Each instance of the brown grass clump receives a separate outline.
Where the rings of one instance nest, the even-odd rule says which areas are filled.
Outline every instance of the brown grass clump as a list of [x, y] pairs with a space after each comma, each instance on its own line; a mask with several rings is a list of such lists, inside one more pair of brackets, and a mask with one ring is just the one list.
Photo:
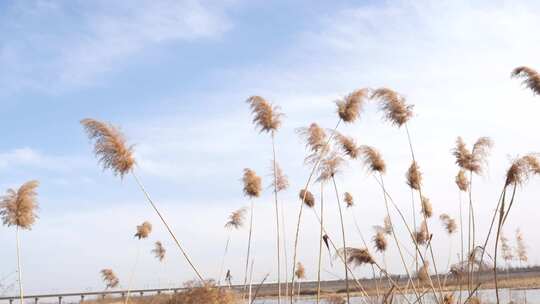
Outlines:
[[354, 201], [353, 197], [349, 192], [345, 192], [344, 195], [344, 202], [345, 202], [347, 207], [353, 207], [354, 205]]
[[336, 133], [335, 137], [338, 144], [338, 148], [346, 155], [350, 157], [351, 159], [355, 159], [358, 157], [359, 153], [359, 149], [357, 145], [355, 140], [352, 137], [343, 135], [338, 132], [334, 132]]
[[364, 101], [368, 94], [368, 88], [364, 88], [355, 91], [344, 97], [343, 99], [336, 101], [337, 108], [337, 112], [339, 116], [344, 122], [348, 123], [352, 123], [357, 119], [359, 115], [362, 110]]
[[448, 293], [444, 295], [442, 304], [454, 304], [455, 302], [455, 298], [453, 293]]
[[344, 161], [342, 157], [335, 153], [331, 153], [323, 159], [321, 161], [319, 169], [319, 174], [318, 181], [327, 181], [334, 177], [339, 172], [340, 168], [344, 163]]
[[357, 267], [355, 266], [360, 266], [364, 264], [374, 264], [375, 262], [368, 250], [369, 249], [362, 248], [358, 248], [346, 247], [338, 250], [338, 254], [342, 256], [345, 252], [346, 254], [347, 260], [346, 262], [351, 265]]
[[467, 178], [463, 169], [460, 169], [457, 175], [456, 174], [455, 182], [458, 187], [460, 191], [467, 192], [469, 188], [469, 181]]
[[299, 262], [298, 261], [297, 266], [295, 271], [295, 275], [298, 280], [306, 278], [305, 277], [305, 268], [303, 264]]
[[243, 190], [245, 195], [251, 198], [258, 197], [259, 197], [262, 191], [261, 184], [261, 179], [260, 177], [256, 175], [255, 171], [252, 170], [248, 168], [244, 168], [243, 180], [242, 178], [244, 185]]
[[505, 185], [507, 186], [511, 184], [521, 185], [527, 181], [529, 177], [533, 174], [540, 174], [540, 163], [536, 155], [531, 154], [515, 159], [513, 162], [507, 172]]
[[115, 274], [112, 269], [104, 269], [100, 271], [103, 280], [106, 285], [106, 289], [109, 289], [117, 287], [119, 284], [119, 280]]
[[422, 174], [418, 165], [416, 161], [413, 161], [408, 170], [406, 174], [407, 184], [407, 185], [413, 189], [418, 190], [420, 189], [422, 181]]
[[420, 281], [426, 283], [424, 282], [428, 282], [429, 278], [429, 263], [426, 261], [424, 261], [423, 265], [420, 267], [417, 273], [417, 276]]
[[345, 304], [346, 302], [346, 301], [343, 296], [337, 294], [333, 294], [326, 297], [325, 296], [324, 302], [328, 304]]
[[306, 190], [302, 189], [299, 194], [299, 198], [302, 200], [305, 205], [311, 208], [314, 207], [315, 203], [315, 199], [312, 193], [308, 190]]
[[378, 151], [374, 148], [366, 145], [362, 145], [359, 149], [363, 158], [363, 160], [372, 172], [378, 172], [382, 174], [385, 173], [386, 167], [386, 165], [379, 151]]
[[327, 142], [327, 137], [326, 133], [323, 128], [322, 128], [316, 123], [311, 123], [310, 127], [300, 128], [295, 131], [306, 141], [306, 147], [313, 153], [318, 153], [326, 150]]
[[218, 288], [212, 284], [206, 283], [202, 285], [187, 284], [187, 290], [181, 292], [176, 294], [171, 300], [170, 298], [169, 304], [237, 304], [241, 302], [237, 294], [233, 290], [226, 288]]
[[246, 101], [250, 106], [252, 113], [254, 116], [253, 123], [259, 127], [261, 132], [271, 132], [276, 131], [280, 127], [281, 123], [281, 117], [283, 114], [279, 113], [279, 107], [273, 106], [261, 96], [251, 96]]
[[4, 225], [11, 226], [16, 226], [20, 228], [29, 230], [37, 218], [36, 211], [38, 207], [37, 198], [37, 193], [36, 188], [40, 185], [38, 181], [33, 180], [23, 184], [18, 190], [8, 189], [5, 195], [0, 198], [0, 216]]
[[385, 252], [387, 248], [388, 244], [386, 237], [383, 231], [379, 230], [377, 230], [375, 235], [374, 235], [372, 240], [373, 240], [376, 251], [381, 252]]
[[245, 207], [232, 212], [229, 216], [229, 218], [226, 224], [225, 225], [226, 228], [233, 228], [238, 229], [243, 226], [245, 217], [246, 209]]
[[161, 262], [164, 260], [166, 252], [166, 250], [160, 241], [156, 241], [155, 243], [155, 247], [152, 251], [152, 252], [159, 261]]
[[421, 202], [422, 212], [425, 217], [430, 218], [431, 218], [433, 214], [433, 210], [432, 205], [430, 201], [427, 197], [423, 196], [422, 195]]
[[519, 78], [523, 78], [522, 84], [533, 91], [533, 94], [540, 95], [540, 74], [536, 71], [531, 68], [524, 66], [515, 68], [512, 72], [512, 77]]
[[486, 137], [482, 137], [477, 140], [473, 146], [472, 151], [468, 150], [462, 138], [458, 137], [456, 141], [456, 146], [453, 151], [453, 154], [456, 158], [456, 164], [461, 168], [470, 171], [477, 174], [481, 174], [483, 171], [483, 167], [487, 162], [487, 157], [489, 154], [489, 152], [493, 145], [493, 143], [490, 138]]
[[275, 169], [274, 171], [274, 166], [272, 166], [273, 174], [274, 175], [275, 173], [275, 179], [273, 179], [272, 184], [276, 191], [278, 192], [286, 190], [289, 186], [288, 177], [283, 172], [283, 171], [280, 166], [276, 162]]
[[126, 146], [126, 141], [119, 129], [112, 125], [92, 119], [83, 119], [81, 122], [89, 138], [94, 141], [94, 152], [98, 158], [104, 169], [111, 169], [115, 175], [119, 175], [121, 177], [130, 172], [136, 163], [133, 154], [133, 146]]
[[147, 238], [150, 234], [152, 230], [152, 225], [147, 220], [140, 225], [137, 226], [137, 231], [135, 235], [133, 235], [139, 239], [142, 239]]
[[373, 98], [379, 99], [382, 103], [380, 108], [385, 114], [385, 118], [393, 124], [400, 127], [408, 121], [413, 115], [412, 111], [413, 107], [412, 105], [407, 105], [403, 96], [401, 96], [396, 92], [388, 88], [380, 88], [375, 90], [371, 96]]
[[448, 234], [453, 234], [457, 229], [457, 225], [455, 219], [451, 218], [448, 214], [441, 214], [440, 217], [440, 219], [443, 225]]

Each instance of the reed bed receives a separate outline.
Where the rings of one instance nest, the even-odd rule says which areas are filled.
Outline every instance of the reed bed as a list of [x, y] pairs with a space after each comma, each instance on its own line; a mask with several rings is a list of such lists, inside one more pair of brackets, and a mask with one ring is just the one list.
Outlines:
[[[519, 207], [517, 193], [522, 190], [530, 179], [540, 174], [540, 155], [535, 153], [522, 154], [511, 161], [497, 201], [485, 208], [494, 208], [487, 236], [480, 236], [476, 208], [483, 207], [476, 203], [475, 182], [487, 170], [490, 153], [495, 143], [488, 137], [480, 137], [470, 145], [459, 135], [451, 152], [458, 172], [454, 179], [459, 195], [459, 214], [453, 215], [434, 208], [424, 184], [421, 159], [417, 158], [410, 127], [415, 117], [414, 106], [408, 103], [406, 96], [390, 88], [375, 88], [360, 88], [335, 101], [336, 126], [327, 129], [315, 122], [296, 131], [305, 143], [304, 165], [308, 167], [308, 175], [298, 193], [298, 213], [294, 232], [286, 230], [282, 194], [289, 190], [289, 181], [278, 161], [276, 137], [284, 118], [280, 108], [260, 96], [252, 96], [246, 99], [253, 123], [259, 132], [269, 136], [268, 153], [271, 163], [269, 187], [272, 193], [276, 237], [275, 248], [276, 266], [274, 276], [277, 282], [277, 302], [294, 303], [301, 294], [301, 282], [306, 279], [305, 265], [298, 261], [299, 235], [303, 233], [301, 223], [304, 209], [312, 210], [319, 225], [317, 230], [318, 244], [304, 244], [305, 247], [318, 248], [317, 266], [307, 265], [308, 269], [317, 269], [317, 281], [316, 302], [350, 304], [352, 291], [361, 291], [361, 303], [391, 303], [398, 294], [408, 303], [428, 303], [447, 304], [482, 303], [477, 290], [482, 287], [478, 279], [481, 271], [492, 269], [497, 303], [501, 302], [499, 293], [498, 260], [501, 254], [507, 271], [512, 263], [526, 264], [528, 260], [527, 251], [522, 231], [516, 231], [515, 249], [503, 234], [506, 222], [513, 209]], [[263, 201], [263, 180], [253, 169], [245, 168], [241, 179], [243, 195], [249, 200], [249, 208], [241, 208], [233, 211], [226, 220], [227, 238], [217, 277], [217, 284], [204, 278], [136, 174], [137, 164], [134, 154], [134, 146], [130, 145], [119, 128], [111, 124], [93, 119], [83, 119], [81, 123], [94, 147], [94, 153], [100, 165], [122, 179], [131, 175], [196, 276], [196, 280], [186, 285], [187, 289], [171, 298], [159, 298], [168, 304], [208, 303], [213, 304], [253, 303], [269, 274], [258, 284], [254, 296], [252, 290], [253, 274], [255, 266], [252, 250], [254, 223], [254, 201]], [[352, 134], [343, 134], [339, 128], [342, 124], [353, 124], [360, 120], [364, 109], [373, 103], [381, 113], [383, 121], [402, 131], [407, 140], [406, 152], [411, 154], [407, 170], [403, 172], [404, 184], [410, 192], [412, 219], [406, 216], [385, 181], [389, 170], [382, 152], [373, 146], [361, 142]], [[30, 230], [37, 218], [37, 181], [30, 181], [15, 189], [8, 189], [0, 201], [0, 217], [4, 225], [16, 227], [17, 264], [20, 301], [24, 300], [19, 230]], [[372, 179], [381, 195], [380, 203], [384, 208], [384, 221], [375, 226], [370, 239], [366, 241], [353, 208], [366, 202], [356, 199], [349, 189], [344, 189], [341, 174], [349, 164], [361, 164]], [[249, 215], [249, 227], [242, 289], [236, 293], [231, 287], [230, 270], [226, 274], [227, 287], [221, 284], [232, 233], [243, 227]], [[344, 295], [323, 295], [321, 288], [322, 253], [327, 251], [332, 268], [332, 258], [338, 260], [345, 284]], [[540, 74], [531, 68], [523, 66], [511, 71], [511, 77], [521, 79], [523, 87], [540, 96]], [[339, 221], [340, 237], [330, 235], [326, 226], [329, 215], [325, 213], [325, 191], [330, 186]], [[400, 272], [406, 275], [407, 285], [400, 285], [388, 271], [386, 254], [390, 247], [399, 254]], [[354, 270], [368, 266], [376, 283], [376, 297], [369, 297]], [[344, 219], [345, 211], [351, 215], [362, 244], [359, 248], [349, 244], [350, 233]], [[441, 269], [440, 256], [433, 245], [434, 240], [442, 240], [449, 243], [448, 261], [445, 269]], [[106, 289], [118, 288], [120, 281], [112, 269], [106, 268], [100, 271]], [[144, 222], [137, 227], [134, 237], [141, 240], [151, 237], [152, 224]], [[155, 241], [151, 253], [163, 265], [167, 251], [161, 241]], [[139, 249], [123, 303], [128, 303], [139, 256]], [[455, 249], [458, 259], [451, 265], [453, 237], [459, 233], [459, 249]], [[448, 290], [447, 279], [450, 275], [458, 281], [459, 291]], [[440, 236], [433, 231], [433, 222], [438, 220], [447, 234]], [[292, 245], [292, 262], [287, 255], [288, 245]], [[292, 244], [288, 244], [286, 236], [294, 236]], [[316, 184], [320, 187], [320, 194], [311, 188]], [[494, 264], [486, 263], [486, 255]], [[285, 292], [281, 292], [284, 278]]]

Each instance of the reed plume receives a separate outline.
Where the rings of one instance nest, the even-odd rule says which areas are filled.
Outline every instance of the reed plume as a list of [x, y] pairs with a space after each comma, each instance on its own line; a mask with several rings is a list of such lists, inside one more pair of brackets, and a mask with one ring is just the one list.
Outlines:
[[417, 276], [420, 281], [424, 283], [425, 283], [429, 281], [430, 274], [429, 276], [429, 265], [428, 261], [424, 261], [423, 265], [420, 268], [417, 273]]
[[344, 195], [344, 201], [346, 204], [347, 208], [353, 207], [354, 205], [354, 201], [353, 197], [349, 192], [345, 192]]
[[375, 264], [375, 260], [372, 257], [368, 249], [362, 248], [344, 247], [346, 248], [340, 248], [337, 253], [342, 256], [346, 255], [347, 259], [346, 260], [347, 263], [354, 267], [360, 266], [364, 264]]
[[377, 249], [375, 250], [382, 253], [386, 251], [388, 244], [386, 237], [383, 231], [377, 229], [376, 233], [373, 238], [374, 247]]
[[23, 303], [24, 299], [24, 294], [22, 280], [22, 269], [20, 243], [19, 230], [30, 230], [38, 217], [35, 211], [38, 209], [37, 196], [37, 188], [40, 182], [33, 180], [23, 184], [16, 190], [10, 188], [7, 190], [5, 195], [0, 198], [0, 217], [4, 225], [8, 227], [12, 226], [16, 226], [16, 243], [17, 265], [20, 303]]
[[356, 142], [352, 137], [343, 135], [336, 131], [335, 133], [336, 142], [338, 145], [339, 150], [352, 159], [356, 159], [359, 155], [359, 149]]
[[419, 190], [421, 186], [422, 180], [422, 174], [418, 165], [416, 161], [413, 161], [408, 170], [407, 169], [406, 177], [407, 185], [411, 188], [415, 190]]
[[421, 211], [423, 215], [427, 218], [431, 218], [433, 214], [433, 210], [432, 205], [430, 201], [427, 197], [423, 196], [422, 195], [421, 204], [422, 207]]
[[505, 237], [502, 231], [499, 237], [500, 238], [501, 246], [501, 252], [503, 259], [508, 264], [512, 259], [513, 261], [514, 256], [512, 252], [512, 250], [509, 244], [509, 240]]
[[337, 106], [337, 112], [341, 120], [347, 123], [351, 123], [356, 120], [363, 109], [363, 105], [367, 96], [368, 96], [369, 91], [366, 87], [355, 91], [351, 93], [343, 98], [335, 102]]
[[106, 285], [106, 289], [111, 289], [117, 287], [119, 284], [119, 280], [115, 274], [112, 269], [104, 269], [100, 271], [103, 280]]
[[311, 123], [309, 127], [305, 127], [297, 129], [296, 131], [300, 136], [301, 138], [305, 140], [306, 144], [306, 148], [312, 153], [319, 153], [328, 149], [327, 144], [327, 137], [326, 133], [323, 128], [322, 128], [316, 123]]
[[166, 250], [160, 241], [156, 241], [155, 244], [155, 246], [152, 252], [157, 259], [162, 263], [165, 258]]
[[510, 167], [507, 171], [506, 177], [505, 186], [508, 186], [514, 184], [518, 185], [522, 185], [528, 180], [531, 175], [536, 174], [540, 174], [540, 163], [537, 157], [537, 155], [529, 154], [514, 160]]
[[458, 137], [456, 141], [456, 146], [453, 151], [453, 155], [455, 156], [456, 160], [456, 164], [461, 168], [472, 172], [478, 174], [482, 174], [484, 169], [484, 165], [487, 164], [487, 157], [493, 145], [493, 143], [491, 139], [487, 137], [482, 137], [477, 140], [473, 146], [472, 150], [469, 150], [461, 137]]
[[296, 267], [295, 274], [296, 277], [298, 282], [298, 286], [297, 297], [299, 297], [300, 296], [301, 280], [305, 279], [305, 270], [304, 265], [300, 262], [298, 262]]
[[390, 122], [394, 125], [400, 127], [406, 123], [413, 115], [412, 108], [413, 110], [413, 105], [407, 105], [405, 98], [396, 92], [388, 88], [380, 88], [375, 90], [371, 96], [371, 98], [378, 99], [381, 101], [380, 109], [385, 113], [385, 119]]
[[262, 191], [261, 180], [261, 178], [252, 170], [248, 168], [245, 168], [244, 171], [243, 177], [244, 189], [243, 187], [244, 194], [250, 198], [255, 198], [260, 196]]
[[278, 192], [280, 192], [285, 190], [289, 187], [288, 176], [284, 174], [282, 169], [281, 168], [278, 164], [276, 164], [275, 169], [272, 170], [276, 178], [272, 182], [272, 186]]
[[391, 235], [393, 231], [393, 228], [391, 220], [389, 216], [385, 216], [383, 223], [384, 224], [382, 228], [383, 228], [383, 232], [388, 235]]
[[279, 107], [272, 105], [261, 96], [251, 96], [246, 101], [249, 105], [251, 109], [253, 116], [253, 122], [260, 130], [260, 132], [269, 132], [276, 131], [280, 127], [281, 123], [281, 118], [283, 114], [279, 112]]
[[452, 234], [456, 232], [457, 230], [457, 226], [456, 221], [447, 214], [441, 214], [440, 217], [439, 217], [442, 223], [444, 228], [448, 234]]
[[429, 239], [430, 238], [429, 233], [427, 228], [427, 224], [425, 220], [421, 223], [420, 227], [414, 232], [414, 234], [415, 240], [418, 245], [425, 245]]
[[323, 159], [322, 158], [321, 163], [319, 169], [319, 175], [316, 181], [327, 181], [331, 179], [340, 172], [341, 167], [344, 163], [343, 158], [336, 153], [332, 152]]
[[516, 242], [517, 246], [516, 251], [517, 257], [520, 262], [526, 263], [528, 260], [527, 247], [524, 241], [524, 239], [522, 231], [518, 228], [516, 231]]
[[125, 138], [118, 128], [110, 124], [87, 118], [87, 119], [80, 120], [89, 138], [94, 141], [94, 152], [99, 159], [99, 161], [104, 169], [111, 169], [115, 175], [122, 177], [131, 171], [136, 163], [133, 154], [133, 146], [127, 146]]
[[455, 182], [461, 192], [467, 192], [469, 188], [469, 181], [467, 178], [463, 169], [460, 169], [457, 175], [456, 174]]
[[133, 146], [128, 146], [124, 136], [119, 129], [112, 125], [93, 119], [86, 118], [80, 121], [90, 140], [94, 142], [94, 152], [99, 162], [104, 169], [111, 169], [114, 175], [119, 175], [122, 179], [127, 173], [131, 173], [149, 203], [159, 217], [162, 222], [178, 247], [182, 254], [201, 282], [205, 281], [178, 240], [163, 216], [153, 201], [140, 180], [134, 171], [136, 162], [133, 155]]
[[152, 230], [152, 225], [147, 220], [140, 225], [138, 225], [136, 230], [137, 230], [134, 236], [140, 240], [141, 239], [147, 238], [150, 234]]
[[244, 224], [246, 209], [247, 208], [243, 207], [239, 209], [234, 211], [229, 215], [228, 220], [225, 225], [225, 228], [232, 228], [237, 229], [241, 228]]
[[300, 201], [301, 200], [303, 200], [303, 203], [307, 206], [311, 208], [314, 207], [315, 203], [315, 199], [313, 195], [310, 191], [302, 189], [299, 194]]
[[540, 95], [540, 74], [533, 69], [525, 66], [516, 67], [512, 72], [511, 76], [515, 78], [519, 78], [523, 79], [522, 84], [529, 89], [536, 95]]
[[365, 145], [359, 147], [359, 150], [364, 162], [371, 172], [378, 172], [384, 174], [386, 170], [386, 165], [379, 151], [372, 147]]

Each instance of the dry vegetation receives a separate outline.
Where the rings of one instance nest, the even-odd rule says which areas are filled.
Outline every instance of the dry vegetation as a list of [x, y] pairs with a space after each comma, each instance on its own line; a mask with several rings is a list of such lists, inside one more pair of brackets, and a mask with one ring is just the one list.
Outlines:
[[[481, 137], [469, 146], [462, 137], [457, 137], [453, 151], [457, 172], [455, 181], [459, 195], [459, 214], [454, 216], [440, 212], [438, 217], [448, 235], [434, 235], [432, 227], [436, 212], [424, 188], [421, 162], [416, 156], [409, 125], [414, 116], [413, 105], [407, 103], [405, 96], [389, 88], [360, 88], [336, 101], [336, 124], [332, 129], [326, 130], [314, 122], [296, 131], [305, 142], [306, 154], [304, 163], [309, 169], [309, 175], [299, 192], [298, 212], [295, 226], [292, 261], [288, 259], [286, 235], [291, 235], [284, 230], [284, 211], [280, 204], [279, 193], [288, 190], [289, 180], [277, 161], [275, 137], [282, 123], [283, 115], [279, 108], [260, 96], [251, 96], [247, 100], [255, 127], [262, 133], [269, 135], [269, 148], [272, 161], [271, 172], [275, 214], [277, 302], [294, 302], [294, 295], [301, 292], [301, 282], [306, 276], [304, 265], [297, 261], [303, 209], [312, 210], [320, 224], [318, 265], [312, 267], [317, 270], [318, 285], [316, 303], [350, 304], [352, 291], [366, 297], [367, 292], [355, 275], [353, 268], [369, 266], [376, 283], [376, 297], [362, 298], [364, 302], [390, 303], [394, 297], [409, 293], [413, 296], [403, 300], [410, 304], [414, 302], [424, 303], [428, 297], [438, 304], [463, 303], [481, 303], [476, 290], [489, 285], [480, 283], [478, 270], [493, 269], [497, 303], [501, 302], [498, 289], [509, 281], [498, 277], [498, 255], [502, 255], [507, 271], [513, 262], [527, 263], [527, 252], [522, 232], [516, 231], [515, 252], [502, 231], [512, 208], [516, 205], [516, 192], [524, 187], [530, 178], [540, 174], [540, 160], [537, 154], [526, 154], [513, 160], [506, 172], [487, 236], [479, 236], [476, 221], [473, 179], [486, 171], [493, 142], [489, 137]], [[257, 296], [258, 288], [253, 292], [251, 245], [253, 237], [254, 203], [263, 193], [262, 179], [253, 169], [244, 169], [242, 178], [244, 194], [251, 206], [233, 211], [224, 226], [229, 232], [220, 268], [217, 286], [205, 280], [136, 174], [136, 163], [133, 146], [128, 144], [120, 129], [110, 124], [93, 119], [83, 119], [81, 123], [94, 147], [94, 152], [101, 166], [122, 178], [131, 175], [198, 279], [187, 285], [187, 289], [171, 297], [162, 296], [151, 298], [150, 303], [184, 304], [199, 303], [214, 304], [251, 303]], [[374, 102], [382, 115], [383, 120], [404, 133], [407, 140], [406, 148], [410, 153], [409, 168], [404, 174], [404, 184], [411, 190], [412, 221], [404, 216], [402, 205], [398, 206], [385, 183], [387, 165], [382, 154], [376, 147], [359, 144], [353, 136], [342, 134], [338, 131], [341, 124], [352, 124], [361, 118], [364, 108]], [[351, 193], [343, 190], [335, 177], [341, 173], [348, 162], [360, 162], [380, 190], [385, 209], [384, 224], [375, 226], [370, 243], [366, 242], [354, 212], [355, 201]], [[9, 189], [0, 201], [0, 216], [4, 225], [16, 227], [20, 299], [24, 300], [19, 245], [19, 230], [29, 230], [37, 217], [37, 180], [24, 183], [19, 189]], [[250, 220], [242, 290], [237, 292], [220, 284], [222, 279], [232, 231], [243, 228], [247, 212]], [[321, 262], [324, 246], [336, 260], [345, 277], [344, 295], [321, 295]], [[443, 270], [432, 243], [436, 239], [447, 240], [459, 232], [460, 241], [457, 261]], [[325, 229], [323, 199], [326, 188], [330, 188], [341, 225], [341, 235], [330, 237]], [[540, 95], [540, 74], [528, 67], [517, 67], [511, 76], [522, 79], [523, 85], [535, 95]], [[387, 272], [385, 254], [392, 246], [400, 256], [401, 272], [406, 274], [407, 286], [400, 284]], [[353, 216], [356, 230], [363, 242], [363, 247], [351, 247], [346, 240], [351, 233], [345, 225], [343, 207]], [[107, 289], [117, 288], [120, 281], [112, 269], [102, 269], [101, 275]], [[152, 225], [147, 221], [137, 227], [135, 237], [142, 241], [150, 236]], [[159, 262], [164, 262], [166, 250], [160, 241], [156, 241], [151, 252]], [[457, 283], [459, 290], [448, 294], [447, 278], [449, 274]], [[125, 303], [129, 302], [129, 291], [135, 270], [130, 278]], [[493, 257], [493, 265], [485, 262], [488, 255]], [[282, 292], [282, 278], [288, 283]], [[146, 303], [143, 297], [131, 301]], [[230, 271], [224, 278], [230, 283]], [[320, 213], [315, 207], [320, 203]], [[317, 183], [320, 187], [311, 187]]]

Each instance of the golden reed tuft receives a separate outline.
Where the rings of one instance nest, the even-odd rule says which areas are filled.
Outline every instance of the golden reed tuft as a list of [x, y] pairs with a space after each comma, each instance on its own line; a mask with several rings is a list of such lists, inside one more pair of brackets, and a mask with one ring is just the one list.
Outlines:
[[418, 245], [425, 245], [427, 242], [429, 238], [429, 237], [426, 220], [423, 220], [420, 226], [414, 233], [415, 240]]
[[455, 156], [456, 160], [456, 164], [461, 168], [472, 172], [478, 174], [482, 174], [484, 165], [488, 163], [487, 162], [487, 157], [493, 145], [493, 143], [490, 138], [486, 137], [482, 137], [477, 140], [473, 146], [472, 151], [468, 150], [462, 138], [458, 137], [456, 141], [456, 146], [453, 151], [453, 155]]
[[531, 90], [532, 90], [534, 95], [540, 95], [540, 74], [533, 69], [525, 66], [515, 68], [512, 72], [512, 77], [519, 78], [523, 79], [522, 84]]
[[245, 195], [251, 198], [258, 197], [260, 196], [262, 191], [261, 183], [261, 178], [252, 170], [248, 168], [245, 168], [244, 171], [243, 178], [242, 178], [244, 185], [243, 190]]
[[307, 206], [311, 208], [314, 207], [315, 203], [315, 199], [312, 193], [308, 190], [306, 190], [302, 189], [299, 194], [300, 201], [301, 200], [303, 200], [303, 203]]
[[166, 250], [160, 241], [157, 241], [156, 240], [154, 249], [151, 251], [157, 259], [161, 262], [165, 259]]
[[133, 146], [126, 146], [126, 141], [122, 133], [117, 128], [112, 125], [92, 119], [83, 119], [81, 122], [89, 138], [94, 141], [94, 152], [98, 158], [104, 169], [111, 169], [115, 175], [122, 177], [131, 171], [136, 163], [133, 154]]
[[364, 145], [360, 146], [359, 150], [361, 153], [364, 163], [368, 166], [370, 171], [374, 172], [378, 172], [382, 174], [386, 172], [386, 165], [379, 151], [370, 146]]
[[340, 248], [337, 254], [343, 256], [344, 253], [346, 253], [347, 259], [347, 264], [349, 264], [353, 266], [360, 266], [364, 264], [374, 264], [375, 262], [368, 250], [368, 249], [363, 248], [359, 248], [345, 247], [347, 248]]
[[354, 205], [354, 199], [352, 195], [348, 192], [345, 192], [344, 195], [344, 203], [345, 201], [347, 208], [355, 206]]
[[421, 200], [422, 214], [427, 218], [431, 218], [433, 214], [433, 210], [432, 205], [430, 201], [427, 197], [423, 196], [422, 196]]
[[323, 128], [322, 128], [316, 123], [311, 123], [309, 127], [298, 128], [296, 131], [302, 139], [303, 138], [306, 142], [306, 148], [313, 153], [317, 153], [325, 151], [327, 148], [327, 137], [326, 133]]
[[342, 99], [335, 102], [337, 106], [337, 112], [341, 120], [347, 123], [351, 123], [356, 120], [363, 109], [363, 105], [365, 100], [368, 95], [369, 91], [366, 87], [355, 91], [346, 96]]
[[115, 274], [112, 269], [104, 269], [100, 271], [103, 280], [106, 285], [106, 289], [114, 288], [118, 286], [119, 284], [119, 280]]
[[0, 216], [4, 225], [11, 226], [17, 226], [20, 228], [29, 230], [35, 222], [37, 217], [36, 210], [38, 209], [37, 196], [37, 192], [36, 190], [39, 185], [38, 181], [33, 180], [22, 184], [18, 190], [8, 189], [5, 195], [0, 200]]
[[338, 148], [346, 155], [352, 159], [356, 159], [359, 155], [359, 149], [355, 141], [352, 137], [343, 135], [336, 131], [335, 134], [336, 141], [338, 145]]
[[463, 169], [460, 169], [457, 175], [456, 174], [455, 182], [458, 187], [460, 191], [467, 192], [469, 188], [469, 181], [467, 178]]
[[418, 190], [421, 188], [422, 178], [422, 174], [418, 165], [416, 161], [413, 161], [408, 170], [407, 171], [406, 175], [407, 185], [413, 189]]
[[245, 215], [246, 211], [247, 211], [245, 207], [234, 211], [229, 215], [229, 218], [226, 224], [225, 223], [225, 228], [233, 228], [238, 229], [242, 227], [244, 223]]
[[510, 167], [507, 171], [505, 185], [507, 186], [513, 184], [517, 185], [521, 185], [526, 182], [531, 175], [536, 174], [540, 174], [540, 163], [537, 156], [532, 154], [530, 154], [525, 156], [515, 159], [512, 163]]
[[279, 108], [272, 105], [261, 96], [251, 96], [246, 101], [250, 106], [253, 116], [254, 114], [253, 123], [258, 126], [261, 132], [272, 132], [277, 131], [281, 124], [281, 118], [283, 114], [279, 112]]
[[378, 252], [385, 252], [387, 248], [388, 244], [386, 237], [383, 231], [379, 229], [373, 237], [374, 246]]
[[[275, 171], [274, 173], [276, 178], [272, 180], [272, 185], [276, 190], [278, 192], [286, 190], [289, 186], [288, 176], [284, 174], [283, 171], [280, 166], [276, 162]], [[274, 171], [274, 166], [272, 166], [272, 171]]]
[[448, 234], [452, 234], [457, 231], [457, 225], [455, 219], [451, 218], [449, 215], [444, 213], [439, 216], [444, 228], [447, 232]]
[[305, 279], [305, 268], [303, 264], [299, 262], [298, 261], [297, 266], [295, 272], [295, 274], [296, 278], [300, 280], [301, 279]]
[[134, 236], [139, 239], [143, 239], [148, 237], [150, 234], [152, 230], [152, 225], [147, 220], [140, 225], [139, 224], [136, 228], [137, 231]]
[[382, 102], [380, 108], [385, 114], [385, 119], [395, 125], [400, 127], [408, 121], [413, 115], [412, 108], [413, 110], [413, 105], [407, 105], [404, 97], [400, 95], [396, 92], [388, 88], [380, 88], [375, 90], [371, 96], [371, 98], [378, 99]]
[[343, 158], [336, 153], [331, 153], [321, 160], [320, 165], [318, 169], [319, 173], [318, 181], [327, 181], [334, 177], [338, 173], [340, 172], [340, 168], [344, 163]]

